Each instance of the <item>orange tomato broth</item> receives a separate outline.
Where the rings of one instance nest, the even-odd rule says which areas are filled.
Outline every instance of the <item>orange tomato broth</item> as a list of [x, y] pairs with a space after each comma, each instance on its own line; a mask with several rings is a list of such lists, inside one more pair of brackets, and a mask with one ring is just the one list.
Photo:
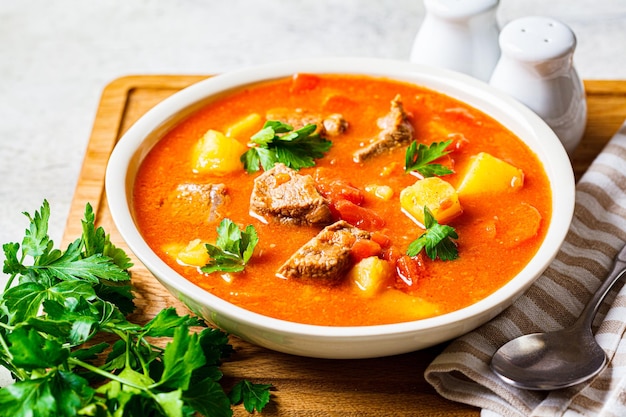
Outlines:
[[[545, 235], [551, 214], [551, 194], [549, 182], [542, 165], [533, 152], [517, 137], [492, 118], [468, 105], [437, 92], [418, 86], [386, 79], [352, 75], [328, 75], [316, 76], [297, 74], [292, 77], [256, 84], [219, 97], [177, 125], [158, 142], [142, 163], [135, 182], [133, 203], [137, 224], [151, 248], [168, 264], [190, 281], [221, 298], [249, 310], [276, 318], [303, 323], [335, 326], [370, 325], [403, 322], [454, 311], [484, 298], [504, 285], [522, 269], [536, 252]], [[458, 233], [458, 259], [451, 261], [431, 260], [423, 255], [419, 279], [404, 291], [413, 297], [396, 297], [398, 290], [385, 291], [382, 296], [364, 297], [347, 281], [335, 286], [318, 285], [275, 277], [277, 268], [302, 245], [316, 235], [320, 228], [278, 224], [264, 224], [249, 214], [249, 201], [254, 178], [263, 173], [247, 174], [244, 170], [221, 177], [192, 173], [191, 149], [209, 128], [225, 132], [229, 126], [254, 112], [263, 115], [272, 108], [302, 109], [323, 115], [340, 112], [350, 124], [347, 132], [333, 139], [332, 149], [311, 168], [302, 169], [299, 173], [332, 178], [340, 178], [363, 190], [371, 184], [389, 185], [395, 193], [388, 202], [366, 192], [363, 206], [374, 211], [386, 220], [382, 231], [402, 253], [424, 230], [400, 211], [399, 192], [419, 179], [404, 172], [405, 146], [358, 164], [351, 159], [353, 152], [378, 133], [377, 119], [388, 113], [391, 100], [400, 93], [406, 111], [410, 114], [416, 141], [427, 144], [462, 135], [467, 139], [449, 156], [454, 162], [454, 174], [441, 177], [457, 187], [470, 157], [480, 152], [487, 152], [523, 170], [524, 186], [516, 191], [462, 199], [463, 213], [449, 223]], [[195, 267], [180, 265], [168, 250], [173, 244], [184, 245], [195, 238], [214, 244], [219, 219], [207, 223], [205, 214], [191, 203], [183, 206], [170, 204], [172, 194], [180, 183], [226, 183], [230, 199], [225, 215], [242, 227], [252, 223], [258, 232], [259, 244], [244, 272], [231, 275], [228, 283], [220, 273], [204, 274]], [[250, 138], [236, 138], [245, 145]], [[537, 232], [537, 219], [536, 212], [541, 216]]]

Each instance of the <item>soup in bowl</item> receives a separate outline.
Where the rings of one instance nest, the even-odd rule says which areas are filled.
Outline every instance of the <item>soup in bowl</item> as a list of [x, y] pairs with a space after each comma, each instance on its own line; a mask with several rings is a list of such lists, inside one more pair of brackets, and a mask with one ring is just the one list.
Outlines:
[[463, 75], [397, 61], [362, 59], [331, 59], [273, 64], [215, 76], [192, 86], [161, 102], [127, 131], [113, 152], [107, 169], [106, 190], [113, 221], [132, 251], [166, 288], [209, 322], [248, 341], [285, 353], [326, 358], [356, 358], [391, 355], [424, 348], [463, 334], [494, 317], [534, 282], [554, 258], [567, 232], [574, 208], [574, 178], [567, 154], [550, 128], [531, 111], [481, 82]]

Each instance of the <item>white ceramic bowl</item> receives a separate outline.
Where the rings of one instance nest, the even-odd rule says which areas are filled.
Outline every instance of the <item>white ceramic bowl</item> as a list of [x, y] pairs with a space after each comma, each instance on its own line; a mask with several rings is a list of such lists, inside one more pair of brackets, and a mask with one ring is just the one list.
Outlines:
[[[113, 151], [106, 173], [106, 191], [111, 214], [122, 237], [137, 257], [172, 294], [182, 300], [197, 314], [226, 331], [250, 342], [275, 350], [298, 355], [329, 358], [363, 358], [398, 354], [425, 348], [459, 336], [490, 320], [508, 306], [538, 278], [554, 258], [566, 235], [573, 215], [575, 183], [570, 161], [557, 136], [538, 116], [516, 101], [481, 82], [465, 75], [405, 62], [373, 59], [332, 58], [278, 63], [241, 70], [206, 79], [175, 94], [154, 107], [130, 128]], [[418, 84], [459, 99], [492, 116], [516, 134], [534, 150], [546, 169], [552, 188], [552, 216], [545, 240], [534, 257], [522, 271], [503, 287], [484, 299], [463, 309], [439, 316], [416, 321], [396, 324], [354, 327], [338, 327], [307, 325], [270, 318], [238, 307], [215, 296], [186, 280], [159, 258], [144, 241], [135, 223], [130, 205], [133, 184], [138, 168], [146, 154], [165, 132], [215, 95], [249, 83], [291, 75], [298, 72], [360, 74], [386, 77]]]

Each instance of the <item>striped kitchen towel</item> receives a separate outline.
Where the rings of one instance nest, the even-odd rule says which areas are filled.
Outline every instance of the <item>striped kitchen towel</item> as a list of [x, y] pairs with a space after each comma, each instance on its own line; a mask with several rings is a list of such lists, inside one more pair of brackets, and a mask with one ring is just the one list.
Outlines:
[[626, 242], [626, 122], [598, 156], [576, 186], [576, 203], [573, 221], [567, 236], [555, 260], [533, 286], [510, 307], [490, 322], [452, 342], [426, 369], [425, 378], [443, 397], [482, 408], [482, 416], [626, 416], [626, 340], [624, 334], [626, 327], [626, 286], [616, 284], [604, 302], [594, 321], [596, 338], [607, 354], [610, 362], [606, 368], [592, 380], [565, 389], [548, 392], [523, 390], [505, 384], [490, 369], [489, 365], [492, 354], [504, 343], [522, 334], [560, 329], [571, 324], [611, 269], [614, 257]]

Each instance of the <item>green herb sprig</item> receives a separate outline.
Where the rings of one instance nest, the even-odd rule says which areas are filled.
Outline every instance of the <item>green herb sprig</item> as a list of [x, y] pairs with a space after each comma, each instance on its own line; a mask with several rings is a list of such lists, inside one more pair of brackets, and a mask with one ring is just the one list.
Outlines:
[[270, 169], [277, 163], [282, 163], [296, 170], [315, 165], [315, 159], [321, 158], [332, 147], [332, 142], [315, 133], [317, 125], [309, 124], [295, 131], [291, 125], [278, 121], [267, 121], [261, 130], [252, 136], [249, 144], [250, 148], [240, 158], [247, 173], [253, 173], [259, 171], [261, 167], [266, 171]]
[[424, 207], [424, 215], [426, 231], [418, 238], [409, 244], [406, 254], [414, 257], [424, 249], [428, 257], [433, 260], [438, 258], [445, 261], [458, 259], [458, 248], [452, 239], [458, 239], [458, 235], [453, 227], [439, 224], [428, 207]]
[[454, 173], [455, 172], [446, 166], [432, 162], [450, 153], [447, 149], [452, 142], [451, 139], [447, 141], [430, 143], [430, 146], [414, 141], [410, 144], [406, 151], [405, 158], [405, 172], [417, 171], [424, 177], [441, 176]]
[[132, 263], [124, 251], [114, 246], [103, 229], [94, 226], [94, 214], [90, 205], [86, 205], [82, 236], [62, 251], [55, 248], [48, 235], [49, 205], [45, 200], [41, 209], [28, 217], [31, 222], [21, 243], [3, 244], [5, 257], [3, 272], [11, 276], [0, 300], [0, 364], [10, 370], [16, 379], [15, 383], [0, 389], [0, 409], [3, 415], [18, 417], [58, 417], [81, 416], [108, 417], [141, 416], [190, 417], [196, 413], [221, 417], [232, 416], [231, 404], [242, 403], [248, 411], [261, 411], [270, 399], [269, 385], [240, 381], [228, 395], [220, 384], [220, 364], [232, 351], [226, 334], [219, 330], [207, 327], [200, 319], [187, 315], [180, 317], [172, 307], [162, 310], [149, 322], [143, 325], [127, 320], [126, 315], [134, 310], [129, 269]]
[[210, 273], [218, 271], [229, 272], [242, 272], [249, 261], [258, 242], [258, 236], [256, 230], [253, 225], [248, 225], [244, 231], [241, 231], [236, 224], [226, 217], [220, 223], [217, 229], [218, 234], [216, 245], [206, 244], [205, 246], [210, 256], [210, 260], [201, 270], [206, 273]]

